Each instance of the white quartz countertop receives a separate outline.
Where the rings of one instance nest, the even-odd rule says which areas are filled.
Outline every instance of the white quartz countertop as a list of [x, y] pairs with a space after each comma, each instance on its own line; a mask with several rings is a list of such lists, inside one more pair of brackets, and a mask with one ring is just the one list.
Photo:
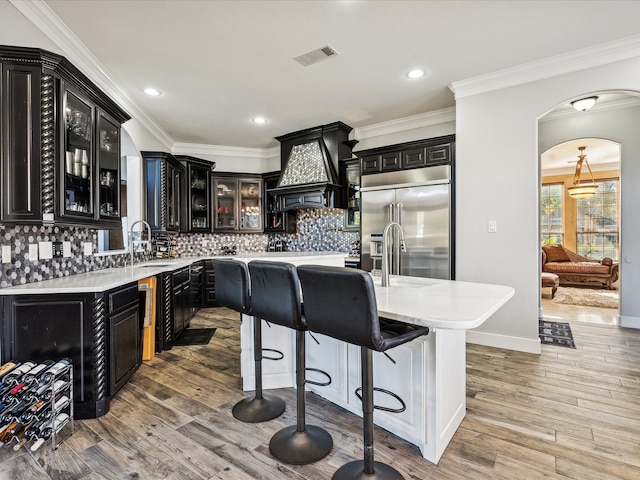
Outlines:
[[402, 276], [391, 276], [389, 287], [381, 287], [381, 277], [373, 276], [379, 316], [408, 323], [435, 328], [458, 329], [471, 329], [479, 326], [511, 298], [515, 292], [512, 287], [498, 285], [434, 279]]
[[232, 258], [242, 260], [248, 260], [259, 259], [284, 261], [294, 263], [313, 263], [314, 259], [323, 260], [330, 258], [344, 260], [344, 253], [328, 252], [252, 252], [229, 256], [219, 256], [183, 257], [175, 259], [161, 259], [136, 264], [132, 267], [110, 268], [15, 286], [0, 289], [0, 295], [25, 295], [65, 293], [79, 293], [102, 292], [136, 281], [168, 271], [173, 271], [190, 265], [195, 262], [215, 258]]

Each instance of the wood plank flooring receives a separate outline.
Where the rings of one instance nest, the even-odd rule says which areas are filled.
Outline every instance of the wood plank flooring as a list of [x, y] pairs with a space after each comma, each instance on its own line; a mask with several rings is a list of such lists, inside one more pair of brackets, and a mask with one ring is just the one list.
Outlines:
[[[407, 479], [569, 479], [592, 480], [640, 478], [640, 332], [608, 325], [571, 322], [577, 349], [543, 345], [541, 356], [473, 345], [467, 346], [467, 415], [437, 467], [422, 458], [417, 448], [381, 429], [376, 429], [376, 458], [395, 466]], [[287, 409], [281, 418], [261, 424], [244, 424], [231, 418], [231, 406], [243, 397], [239, 372], [239, 321], [236, 313], [221, 308], [203, 310], [191, 321], [194, 327], [212, 326], [218, 328], [209, 345], [175, 347], [144, 364], [113, 401], [109, 413], [99, 419], [76, 421], [76, 432], [55, 452], [45, 446], [35, 453], [0, 448], [0, 480], [90, 480], [109, 479], [238, 480], [252, 479], [279, 480], [329, 479], [339, 465], [362, 456], [361, 419], [312, 394], [308, 394], [307, 423], [325, 427], [334, 438], [334, 448], [328, 457], [310, 466], [285, 466], [269, 456], [268, 443], [271, 436], [284, 426], [295, 424], [295, 394], [293, 388], [273, 391], [287, 401]]]

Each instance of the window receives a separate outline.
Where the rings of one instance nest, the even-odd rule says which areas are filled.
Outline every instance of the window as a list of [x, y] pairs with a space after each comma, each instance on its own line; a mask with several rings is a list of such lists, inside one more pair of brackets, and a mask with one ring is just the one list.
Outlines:
[[577, 253], [590, 259], [599, 260], [606, 256], [618, 260], [619, 241], [618, 180], [597, 180], [598, 188], [594, 196], [577, 200]]
[[540, 208], [541, 226], [541, 245], [548, 245], [559, 244], [563, 243], [563, 226], [562, 209], [563, 203], [562, 201], [564, 188], [562, 184], [550, 184], [541, 186], [541, 203]]

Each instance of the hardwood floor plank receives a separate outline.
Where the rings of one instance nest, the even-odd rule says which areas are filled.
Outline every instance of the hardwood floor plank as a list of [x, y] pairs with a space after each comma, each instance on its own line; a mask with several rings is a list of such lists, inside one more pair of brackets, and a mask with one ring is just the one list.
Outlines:
[[13, 455], [7, 455], [4, 460], [0, 463], [0, 480], [48, 480], [56, 477], [51, 477], [27, 454], [17, 454]]

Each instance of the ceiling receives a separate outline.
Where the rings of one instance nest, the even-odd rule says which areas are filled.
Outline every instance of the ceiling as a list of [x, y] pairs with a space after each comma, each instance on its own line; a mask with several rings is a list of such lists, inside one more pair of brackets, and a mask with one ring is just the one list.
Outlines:
[[[127, 96], [174, 143], [266, 148], [278, 145], [273, 137], [339, 120], [355, 128], [455, 106], [454, 96], [448, 87], [451, 83], [639, 34], [640, 1], [514, 1], [322, 1], [106, 0], [98, 1], [44, 0], [44, 8], [65, 25], [79, 48], [86, 47]], [[305, 68], [292, 58], [326, 45], [333, 47], [339, 54]], [[429, 71], [423, 79], [411, 80], [404, 75], [415, 66]], [[157, 97], [147, 97], [142, 90], [151, 85], [163, 93]], [[265, 125], [254, 125], [250, 120], [259, 114], [269, 119]]]

